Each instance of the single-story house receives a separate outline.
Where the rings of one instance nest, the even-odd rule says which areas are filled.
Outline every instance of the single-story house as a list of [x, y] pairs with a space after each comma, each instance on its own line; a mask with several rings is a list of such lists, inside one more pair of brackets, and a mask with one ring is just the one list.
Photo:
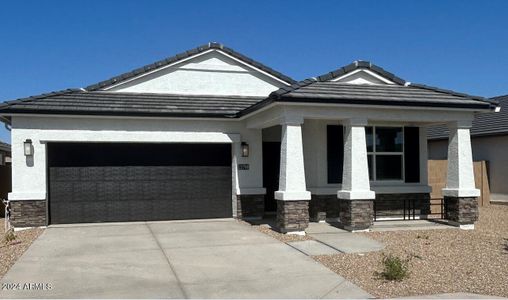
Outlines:
[[[488, 170], [489, 186], [491, 194], [491, 198], [493, 202], [504, 202], [508, 201], [508, 185], [506, 182], [508, 175], [508, 95], [491, 98], [491, 99], [498, 102], [501, 109], [496, 113], [488, 113], [478, 114], [472, 124], [471, 131], [471, 136], [473, 159], [479, 161], [483, 160], [488, 162]], [[428, 133], [429, 141], [428, 143], [430, 159], [447, 159], [448, 130], [441, 126], [429, 127]]]
[[11, 163], [11, 148], [10, 144], [0, 141], [0, 166], [4, 166]]
[[210, 43], [84, 88], [70, 89], [7, 102], [0, 107], [0, 117], [12, 127], [13, 189], [9, 195], [12, 211], [11, 224], [16, 227], [37, 226], [62, 223], [219, 218], [260, 218], [269, 213], [275, 214], [279, 231], [286, 233], [303, 233], [309, 221], [339, 220], [347, 230], [367, 230], [373, 222], [375, 207], [394, 200], [411, 199], [424, 207], [429, 201], [430, 188], [427, 182], [427, 125], [446, 124], [450, 129], [448, 180], [446, 189], [447, 217], [456, 226], [471, 228], [477, 217], [477, 190], [474, 185], [471, 147], [469, 129], [476, 113], [494, 110], [498, 106], [495, 101], [405, 81], [370, 62], [358, 61], [323, 75], [298, 82], [221, 44]]

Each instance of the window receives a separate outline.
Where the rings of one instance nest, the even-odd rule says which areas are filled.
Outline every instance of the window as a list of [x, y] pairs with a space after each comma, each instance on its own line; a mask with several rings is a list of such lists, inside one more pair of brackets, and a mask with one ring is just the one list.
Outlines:
[[327, 160], [328, 182], [330, 184], [338, 183], [342, 183], [343, 159], [344, 142], [343, 141], [343, 126], [339, 125], [327, 125]]
[[366, 127], [366, 140], [368, 157], [369, 175], [370, 179], [374, 181], [382, 181], [386, 180], [399, 181], [404, 180], [404, 131], [403, 127]]

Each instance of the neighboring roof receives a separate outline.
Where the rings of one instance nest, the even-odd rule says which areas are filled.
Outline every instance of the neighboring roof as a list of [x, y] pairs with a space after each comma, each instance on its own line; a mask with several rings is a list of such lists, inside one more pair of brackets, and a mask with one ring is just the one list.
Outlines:
[[105, 115], [155, 116], [204, 117], [214, 117], [233, 118], [240, 111], [262, 100], [258, 97], [194, 95], [153, 94], [147, 93], [129, 93], [98, 91], [86, 91], [78, 89], [71, 89], [7, 102], [2, 107], [0, 103], [0, 111], [7, 114], [12, 113], [66, 114]]
[[11, 145], [3, 142], [1, 140], [0, 143], [0, 151], [9, 152], [11, 152]]
[[[477, 114], [473, 121], [471, 131], [470, 129], [471, 136], [508, 135], [508, 94], [503, 96], [494, 97], [490, 99], [498, 102], [501, 109], [499, 112], [494, 112]], [[448, 139], [449, 131], [446, 126], [441, 125], [439, 126], [433, 126], [428, 128], [427, 133], [428, 139]]]
[[212, 42], [178, 54], [133, 70], [89, 86], [84, 89], [90, 91], [95, 91], [106, 88], [124, 81], [141, 75], [145, 73], [150, 72], [167, 65], [172, 64], [184, 59], [212, 49], [219, 50], [238, 59], [279, 79], [289, 84], [297, 82], [295, 80], [261, 63], [243, 55], [230, 48], [216, 42]]
[[[351, 64], [315, 78], [310, 78], [272, 92], [268, 98], [243, 112], [243, 114], [253, 111], [274, 102], [326, 103], [370, 105], [404, 106], [461, 108], [476, 109], [492, 109], [496, 107], [497, 103], [488, 99], [424, 85], [407, 82], [377, 66], [369, 62], [363, 61], [358, 61]], [[347, 73], [361, 68], [370, 70], [396, 83], [379, 85], [365, 84], [352, 84], [330, 81]]]

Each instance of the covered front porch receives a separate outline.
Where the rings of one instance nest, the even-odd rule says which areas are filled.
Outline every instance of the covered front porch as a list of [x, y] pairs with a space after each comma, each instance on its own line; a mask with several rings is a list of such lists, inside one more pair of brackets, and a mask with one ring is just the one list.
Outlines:
[[[339, 222], [344, 229], [351, 231], [369, 230], [377, 216], [374, 212], [380, 209], [390, 212], [403, 210], [406, 203], [413, 207], [412, 212], [420, 218], [428, 218], [432, 213], [427, 175], [427, 127], [436, 124], [445, 124], [449, 129], [447, 183], [443, 190], [445, 217], [449, 223], [464, 229], [472, 229], [478, 217], [477, 198], [481, 192], [475, 188], [470, 135], [470, 128], [476, 113], [490, 112], [498, 109], [498, 104], [487, 99], [432, 87], [410, 83], [367, 61], [356, 61], [351, 64], [317, 77], [310, 78], [274, 92], [266, 99], [244, 111], [247, 128], [262, 130], [263, 142], [280, 142], [279, 160], [266, 161], [270, 156], [263, 152], [264, 184], [267, 191], [265, 203], [269, 205], [273, 196], [278, 230], [285, 233], [303, 233], [308, 226], [309, 220]], [[266, 169], [274, 169], [278, 165], [278, 175], [271, 176], [279, 181], [269, 180]], [[389, 218], [389, 213], [383, 217]]]
[[[438, 209], [448, 208], [443, 216], [449, 223], [462, 228], [473, 228], [477, 215], [476, 197], [480, 194], [474, 185], [469, 130], [473, 116], [471, 112], [458, 110], [422, 109], [407, 107], [355, 107], [350, 105], [286, 103], [273, 106], [247, 120], [247, 128], [262, 130], [263, 150], [263, 184], [267, 191], [263, 205], [258, 202], [257, 208], [244, 217], [260, 217], [272, 215], [276, 218], [276, 227], [280, 232], [303, 234], [309, 222], [338, 222], [342, 228], [351, 231], [369, 230], [375, 221], [386, 219], [419, 219], [442, 218], [431, 206], [430, 195], [431, 190], [427, 181], [427, 149], [426, 126], [445, 123], [450, 128], [449, 163], [444, 205]], [[412, 213], [406, 218], [401, 217], [407, 212]]]

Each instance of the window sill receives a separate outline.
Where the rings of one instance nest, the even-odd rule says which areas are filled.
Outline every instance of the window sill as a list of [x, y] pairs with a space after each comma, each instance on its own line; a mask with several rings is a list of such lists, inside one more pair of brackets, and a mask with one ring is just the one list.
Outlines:
[[422, 184], [416, 184], [412, 183], [408, 184], [403, 183], [397, 184], [379, 184], [373, 183], [370, 188], [377, 193], [375, 194], [379, 194], [402, 193], [429, 193], [433, 190], [430, 186]]

